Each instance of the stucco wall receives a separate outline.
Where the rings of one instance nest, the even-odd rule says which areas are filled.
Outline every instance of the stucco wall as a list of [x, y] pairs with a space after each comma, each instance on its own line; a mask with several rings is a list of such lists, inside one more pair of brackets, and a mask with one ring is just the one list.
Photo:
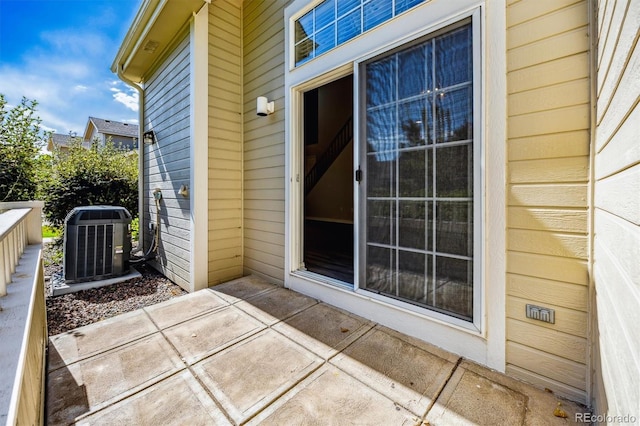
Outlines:
[[208, 284], [212, 285], [242, 276], [242, 92], [242, 10], [237, 1], [216, 1], [209, 6], [209, 30], [208, 91], [209, 99], [208, 200]]
[[[284, 40], [283, 9], [286, 2], [282, 0], [266, 2], [256, 0], [245, 2], [243, 8], [243, 105], [244, 119], [243, 123], [244, 139], [243, 165], [244, 169], [243, 180], [244, 213], [243, 217], [244, 237], [244, 272], [258, 274], [275, 283], [284, 284], [284, 230], [285, 214], [284, 203], [285, 167], [284, 118]], [[256, 117], [256, 99], [259, 95], [275, 101], [275, 113], [266, 117]]]
[[[506, 351], [507, 373], [576, 400], [586, 402], [587, 390], [588, 275], [587, 270], [588, 248], [587, 227], [590, 105], [588, 12], [587, 1], [565, 0], [552, 1], [523, 0], [507, 2], [508, 172], [507, 213]], [[555, 325], [526, 318], [524, 306], [528, 303], [555, 309]]]
[[[189, 263], [190, 259], [190, 208], [188, 199], [177, 194], [182, 184], [188, 185], [190, 180], [190, 159], [189, 155], [190, 131], [189, 89], [190, 79], [190, 54], [188, 33], [184, 33], [180, 38], [179, 42], [158, 68], [145, 82], [144, 103], [145, 131], [153, 129], [156, 135], [157, 143], [143, 146], [145, 150], [144, 161], [144, 174], [145, 189], [144, 208], [144, 224], [156, 224], [156, 206], [151, 192], [158, 188], [163, 192], [160, 204], [160, 235], [156, 261], [151, 263], [173, 281], [185, 289], [189, 289], [190, 271]], [[141, 231], [146, 233], [145, 241], [147, 245], [146, 249], [153, 239], [153, 233], [146, 229]]]
[[634, 0], [618, 1], [597, 1], [597, 93], [595, 145], [593, 151], [595, 157], [593, 177], [595, 198], [594, 215], [595, 233], [594, 250], [595, 314], [597, 311], [594, 334], [594, 413], [615, 416], [633, 416], [640, 422], [640, 200], [640, 47], [638, 43], [640, 23], [640, 2]]

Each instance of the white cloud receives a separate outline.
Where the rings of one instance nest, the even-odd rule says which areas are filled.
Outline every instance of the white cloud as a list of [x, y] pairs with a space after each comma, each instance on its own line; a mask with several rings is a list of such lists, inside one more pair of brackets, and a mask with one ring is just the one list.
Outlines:
[[118, 81], [109, 69], [112, 58], [107, 52], [116, 48], [115, 43], [98, 33], [84, 32], [80, 33], [72, 29], [68, 31], [45, 32], [41, 34], [42, 43], [24, 52], [23, 60], [17, 62], [0, 64], [0, 93], [4, 94], [8, 103], [12, 105], [18, 104], [23, 96], [38, 102], [37, 114], [42, 120], [42, 127], [60, 133], [76, 132], [82, 134], [86, 126], [89, 116], [128, 122], [137, 121], [138, 97], [135, 90]]
[[128, 94], [118, 88], [111, 88], [110, 91], [114, 92], [112, 96], [116, 102], [118, 102], [122, 104], [129, 109], [136, 112], [138, 111], [138, 103], [139, 99], [138, 92], [132, 88], [128, 88]]

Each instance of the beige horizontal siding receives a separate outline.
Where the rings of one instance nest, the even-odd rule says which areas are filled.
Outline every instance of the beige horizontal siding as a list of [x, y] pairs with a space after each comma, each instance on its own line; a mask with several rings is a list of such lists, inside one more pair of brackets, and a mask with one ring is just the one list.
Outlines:
[[[515, 206], [544, 207], [568, 207], [585, 208], [588, 189], [586, 184], [579, 184], [575, 183], [569, 184], [531, 184], [519, 183], [511, 186], [508, 195], [508, 206]], [[514, 162], [510, 162], [510, 166], [518, 166]]]
[[[509, 296], [524, 300], [536, 299], [539, 303], [555, 305], [561, 305], [565, 308], [575, 310], [581, 318], [587, 310], [587, 296], [588, 288], [582, 285], [534, 277], [526, 275], [509, 274]], [[579, 324], [578, 333], [584, 333], [584, 327]]]
[[[640, 132], [640, 109], [636, 104], [628, 115], [616, 130], [615, 135], [615, 142], [607, 145], [605, 149], [601, 150], [595, 158], [595, 178], [602, 179], [624, 171], [628, 169], [629, 165], [635, 163], [640, 157], [640, 143], [638, 143], [637, 136]], [[618, 197], [618, 201], [622, 201], [622, 197]]]
[[580, 104], [567, 107], [543, 111], [534, 112], [527, 114], [509, 116], [508, 121], [508, 138], [514, 138], [529, 137], [533, 136], [567, 132], [588, 129], [589, 127], [589, 109]]
[[545, 208], [515, 207], [510, 207], [509, 222], [509, 228], [514, 229], [526, 229], [578, 233], [583, 235], [587, 233], [587, 212], [582, 209], [571, 210], [562, 208]]
[[[523, 322], [529, 323], [543, 329], [555, 330], [564, 333], [568, 335], [581, 337], [586, 339], [587, 335], [586, 325], [588, 316], [586, 312], [561, 306], [563, 304], [572, 304], [566, 300], [566, 296], [558, 298], [553, 303], [543, 302], [546, 296], [540, 296], [529, 294], [528, 299], [523, 299], [513, 296], [507, 295], [507, 318], [516, 319]], [[536, 304], [541, 304], [556, 311], [555, 324], [550, 324], [527, 318], [520, 313], [525, 311], [525, 305], [533, 302]], [[518, 275], [509, 274], [508, 279], [508, 283], [510, 286], [514, 279]], [[537, 347], [537, 343], [531, 342], [530, 346], [535, 350]], [[547, 280], [549, 284], [553, 284], [553, 280]], [[538, 294], [542, 289], [538, 288]], [[508, 293], [512, 293], [511, 288]], [[532, 372], [536, 372], [535, 368]]]
[[589, 47], [589, 40], [585, 27], [576, 29], [551, 37], [509, 50], [507, 58], [507, 65], [508, 71], [513, 71], [573, 55], [579, 53], [587, 51]]
[[583, 79], [588, 77], [588, 54], [573, 55], [549, 61], [512, 71], [508, 75], [508, 87], [509, 93], [523, 92], [529, 90], [544, 87], [555, 86], [562, 83]]
[[[507, 252], [507, 271], [510, 273], [519, 274], [559, 281], [580, 285], [587, 285], [588, 273], [586, 260], [568, 258], [552, 255], [547, 255], [509, 250]], [[511, 232], [510, 228], [507, 233]]]
[[208, 195], [208, 280], [210, 286], [242, 276], [242, 141], [242, 8], [238, 1], [223, 0], [211, 3], [209, 10], [209, 104]]
[[508, 146], [508, 157], [510, 161], [537, 159], [550, 159], [568, 157], [588, 156], [590, 147], [588, 130], [578, 130], [559, 133], [555, 133], [540, 135], [533, 135], [517, 138], [510, 138]]
[[[640, 79], [638, 75], [638, 69], [640, 69], [640, 51], [637, 47], [640, 21], [638, 17], [640, 5], [636, 2], [619, 1], [615, 6], [611, 24], [612, 30], [604, 48], [599, 41], [599, 47], [602, 51], [602, 60], [598, 68], [598, 83], [597, 130], [596, 147], [598, 154], [610, 140], [620, 125], [626, 121], [627, 115], [633, 111], [638, 102], [638, 93], [640, 89]], [[621, 86], [625, 90], [618, 90]]]
[[589, 101], [589, 81], [586, 77], [582, 79], [570, 81], [548, 86], [520, 92], [512, 93], [509, 100], [510, 108], [510, 115], [513, 116], [542, 111], [546, 111], [583, 104]]
[[640, 46], [638, 29], [640, 25], [640, 3], [634, 0], [598, 1], [597, 91], [594, 186], [595, 197], [594, 222], [595, 228], [594, 265], [595, 300], [593, 311], [598, 314], [594, 321], [594, 384], [593, 403], [596, 413], [614, 416], [640, 412], [640, 319], [640, 182], [640, 144], [638, 140], [640, 133]]
[[546, 21], [541, 21], [539, 17], [550, 16], [561, 10], [581, 2], [580, 0], [540, 0], [535, 2], [527, 1], [517, 1], [509, 2], [507, 10], [507, 26], [514, 26], [523, 24], [529, 21], [536, 21], [545, 26]]
[[[588, 259], [587, 210], [589, 167], [590, 87], [588, 53], [589, 46], [587, 1], [563, 0], [524, 0], [510, 3], [507, 8], [508, 174], [507, 250], [506, 347], [507, 373], [585, 403], [587, 388]], [[526, 303], [555, 309], [555, 325], [525, 318]]]
[[[284, 178], [285, 174], [284, 147], [284, 30], [283, 21], [285, 0], [265, 2], [254, 0], [243, 2], [243, 107], [244, 119], [243, 123], [244, 141], [243, 163], [244, 173], [243, 185], [244, 205], [243, 227], [244, 237], [244, 272], [260, 275], [275, 283], [284, 284], [284, 198]], [[255, 110], [257, 96], [265, 96], [275, 102], [275, 113], [266, 117], [257, 117]]]
[[[557, 393], [573, 399], [585, 399], [585, 394], [579, 390], [586, 388], [586, 370], [583, 363], [578, 363], [565, 358], [543, 350], [535, 349], [531, 344], [523, 345], [508, 340], [507, 345], [507, 358], [520, 360], [516, 366], [520, 369], [535, 373], [542, 383], [547, 383], [544, 387], [553, 390]], [[510, 370], [509, 367], [514, 364], [509, 363], [506, 371], [517, 377], [521, 376], [514, 370]], [[554, 382], [559, 382], [565, 385], [567, 388], [555, 388]], [[522, 377], [526, 380], [526, 376]]]
[[534, 253], [568, 258], [585, 259], [588, 257], [587, 248], [587, 236], [578, 234], [551, 232], [537, 230], [523, 229], [511, 229], [508, 236], [507, 243], [508, 250], [519, 252]]
[[584, 182], [588, 177], [588, 158], [585, 156], [576, 156], [572, 157], [568, 157], [528, 160], [517, 161], [512, 161], [514, 167], [510, 168], [509, 173], [510, 181], [514, 183], [523, 183], [578, 182]]
[[[555, 36], [584, 26], [585, 22], [583, 17], [587, 15], [587, 2], [571, 0], [566, 2], [559, 1], [545, 5], [539, 4], [534, 6], [526, 2], [519, 3], [524, 9], [517, 12], [509, 13], [511, 29], [507, 41], [507, 48], [510, 49], [532, 43], [537, 41], [555, 37]], [[519, 5], [514, 5], [511, 9], [518, 9]], [[525, 12], [531, 15], [519, 16]], [[555, 11], [552, 9], [558, 7]]]

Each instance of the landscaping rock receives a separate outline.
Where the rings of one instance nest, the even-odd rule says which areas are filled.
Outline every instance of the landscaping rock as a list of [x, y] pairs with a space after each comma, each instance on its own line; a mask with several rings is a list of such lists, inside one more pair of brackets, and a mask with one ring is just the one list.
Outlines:
[[[149, 266], [143, 264], [135, 267], [143, 277], [104, 287], [86, 290], [54, 297], [50, 296], [50, 278], [45, 283], [48, 331], [50, 336], [66, 332], [73, 329], [100, 321], [114, 316], [158, 303], [187, 293], [180, 287]], [[62, 273], [62, 262], [60, 254], [60, 247], [51, 242], [44, 245], [45, 277], [50, 277]]]

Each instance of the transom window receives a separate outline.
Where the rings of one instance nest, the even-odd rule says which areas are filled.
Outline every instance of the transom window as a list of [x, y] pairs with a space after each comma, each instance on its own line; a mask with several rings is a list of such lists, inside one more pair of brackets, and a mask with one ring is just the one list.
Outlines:
[[363, 114], [365, 183], [363, 205], [365, 224], [362, 263], [364, 278], [359, 287], [373, 292], [444, 313], [468, 321], [473, 321], [474, 285], [474, 177], [478, 162], [474, 158], [473, 119], [473, 38], [470, 20], [454, 27], [362, 63]]
[[326, 0], [295, 21], [295, 65], [298, 66], [316, 57], [389, 20], [426, 0]]

